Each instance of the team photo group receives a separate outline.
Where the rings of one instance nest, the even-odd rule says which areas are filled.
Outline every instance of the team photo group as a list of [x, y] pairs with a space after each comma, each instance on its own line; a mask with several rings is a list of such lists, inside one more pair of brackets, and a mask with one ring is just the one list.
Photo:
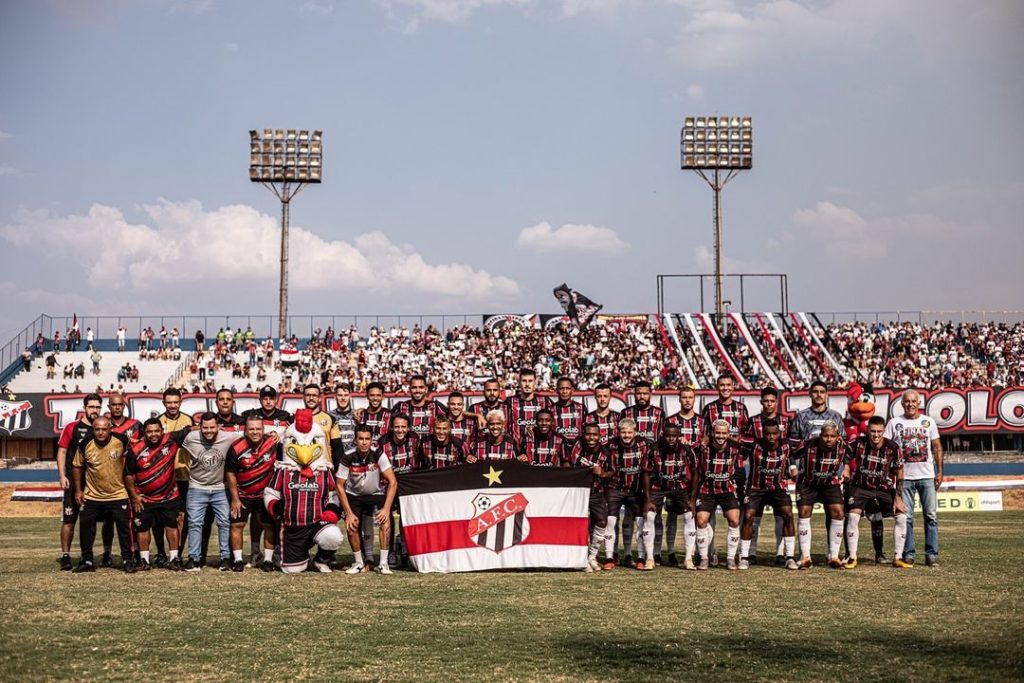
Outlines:
[[[935, 421], [922, 412], [922, 398], [914, 389], [903, 392], [900, 417], [859, 419], [854, 409], [844, 416], [828, 406], [828, 386], [819, 381], [809, 387], [810, 406], [791, 416], [782, 414], [776, 389], [763, 388], [757, 415], [733, 395], [734, 379], [722, 375], [716, 385], [718, 396], [698, 409], [693, 388], [678, 389], [680, 411], [670, 415], [653, 403], [650, 383], [634, 383], [631, 403], [619, 411], [611, 409], [613, 387], [595, 386], [589, 413], [569, 376], [558, 378], [555, 397], [539, 396], [533, 369], [520, 370], [517, 389], [505, 398], [497, 378], [484, 383], [482, 398], [454, 392], [432, 399], [424, 375], [410, 377], [406, 398], [385, 406], [385, 386], [371, 382], [365, 389], [365, 407], [355, 408], [350, 385], [337, 384], [328, 396], [318, 384], [303, 386], [303, 407], [293, 414], [281, 409], [277, 390], [267, 385], [259, 393], [259, 407], [237, 415], [232, 390], [217, 391], [214, 411], [188, 415], [181, 411], [182, 391], [173, 387], [163, 392], [163, 412], [141, 421], [129, 415], [123, 394], [86, 395], [79, 418], [65, 427], [58, 442], [57, 462], [63, 496], [60, 569], [79, 573], [114, 566], [113, 539], [117, 535], [123, 571], [133, 573], [158, 568], [196, 573], [209, 565], [230, 573], [256, 568], [266, 572], [391, 572], [410, 563], [403, 540], [399, 482], [408, 473], [490, 461], [517, 461], [540, 468], [563, 467], [590, 469], [588, 573], [627, 567], [650, 572], [660, 565], [700, 571], [718, 565], [743, 571], [758, 563], [759, 532], [766, 513], [774, 519], [773, 563], [790, 570], [810, 570], [813, 527], [827, 533], [826, 566], [850, 571], [858, 566], [861, 518], [869, 517], [875, 562], [906, 570], [915, 565], [914, 507], [919, 502], [924, 518], [925, 565], [938, 565], [936, 492], [942, 481], [942, 449]], [[852, 405], [870, 390], [853, 385], [846, 390]], [[886, 519], [892, 525], [892, 555], [884, 553]], [[338, 555], [346, 539], [354, 559], [342, 566]], [[725, 530], [724, 563], [715, 540], [716, 528]], [[824, 511], [824, 523], [811, 524], [816, 505]], [[98, 562], [93, 552], [99, 528], [103, 550]], [[206, 557], [216, 525], [216, 557]], [[80, 560], [71, 561], [77, 525]], [[679, 517], [682, 521], [682, 553], [676, 551]]]

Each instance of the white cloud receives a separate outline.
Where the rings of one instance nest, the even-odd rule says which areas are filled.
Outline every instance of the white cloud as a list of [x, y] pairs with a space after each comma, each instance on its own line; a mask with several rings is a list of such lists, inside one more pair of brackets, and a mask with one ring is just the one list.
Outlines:
[[705, 91], [704, 87], [698, 84], [690, 84], [686, 90], [687, 94], [692, 100], [699, 101], [703, 101], [705, 97]]
[[0, 164], [0, 176], [11, 176], [20, 175], [20, 171], [16, 168], [8, 164]]
[[240, 48], [239, 44], [235, 42], [228, 42], [224, 44], [224, 52], [234, 53], [238, 52]]
[[[55, 216], [46, 211], [19, 210], [12, 223], [0, 226], [0, 240], [68, 259], [69, 263], [82, 264], [89, 286], [114, 290], [129, 287], [139, 291], [161, 291], [166, 287], [194, 283], [209, 287], [218, 282], [252, 283], [277, 280], [280, 232], [277, 220], [246, 205], [225, 206], [205, 212], [198, 201], [174, 202], [161, 199], [156, 204], [143, 206], [144, 223], [130, 223], [119, 208], [94, 204], [85, 215]], [[292, 226], [290, 233], [290, 285], [297, 290], [339, 293], [370, 292], [382, 295], [439, 297], [449, 302], [500, 302], [520, 294], [515, 281], [461, 263], [430, 264], [409, 245], [395, 244], [381, 232], [367, 232], [352, 241], [327, 240], [305, 229]]]
[[207, 12], [211, 9], [213, 4], [212, 0], [170, 0], [168, 11], [172, 14], [179, 12], [183, 12], [195, 14], [203, 14]]
[[303, 13], [314, 13], [323, 16], [328, 16], [334, 13], [335, 6], [335, 0], [304, 0], [301, 7]]
[[629, 248], [629, 244], [622, 241], [614, 230], [608, 228], [586, 224], [565, 224], [555, 230], [547, 221], [522, 229], [516, 240], [516, 246], [538, 252], [566, 253], [583, 252], [602, 254], [613, 254]]
[[6, 139], [10, 139], [14, 137], [11, 133], [4, 131], [0, 130], [0, 140]]
[[[419, 23], [418, 19], [429, 20], [434, 20], [453, 23], [466, 21], [477, 10], [486, 7], [507, 5], [512, 6], [526, 6], [530, 0], [375, 0], [392, 16], [402, 12], [411, 12], [414, 16], [406, 26], [406, 32], [414, 32]], [[410, 31], [409, 25], [413, 27]]]
[[622, 6], [631, 2], [633, 0], [562, 0], [563, 15], [567, 17], [572, 17], [584, 14], [596, 14], [608, 16], [612, 15]]

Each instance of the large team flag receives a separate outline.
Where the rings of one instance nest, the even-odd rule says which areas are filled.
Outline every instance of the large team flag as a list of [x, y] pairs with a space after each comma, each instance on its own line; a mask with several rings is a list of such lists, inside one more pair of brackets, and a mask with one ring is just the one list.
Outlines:
[[583, 569], [587, 563], [589, 497], [593, 475], [588, 469], [537, 467], [514, 461], [485, 461], [459, 467], [408, 473], [398, 477], [403, 536], [411, 562], [419, 572], [453, 572], [523, 568], [550, 568]]

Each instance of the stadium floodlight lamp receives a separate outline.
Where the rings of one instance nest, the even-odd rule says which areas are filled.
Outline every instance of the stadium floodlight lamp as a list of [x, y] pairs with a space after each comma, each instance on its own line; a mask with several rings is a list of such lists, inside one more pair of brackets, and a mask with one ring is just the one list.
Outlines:
[[250, 157], [249, 176], [251, 181], [260, 183], [272, 191], [281, 203], [281, 255], [278, 333], [280, 339], [287, 338], [289, 212], [291, 200], [308, 184], [319, 184], [322, 180], [322, 131], [314, 130], [311, 135], [308, 129], [279, 129], [263, 128], [262, 137], [257, 129], [250, 130]]
[[724, 321], [722, 290], [723, 281], [721, 219], [721, 190], [738, 172], [752, 168], [752, 120], [750, 116], [717, 116], [685, 116], [680, 137], [681, 169], [693, 171], [702, 177], [712, 189], [714, 194], [715, 312], [719, 325]]

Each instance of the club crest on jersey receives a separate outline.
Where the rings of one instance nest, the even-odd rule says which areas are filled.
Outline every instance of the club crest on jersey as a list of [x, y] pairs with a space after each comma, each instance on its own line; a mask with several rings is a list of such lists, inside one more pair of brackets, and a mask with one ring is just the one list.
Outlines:
[[528, 500], [520, 492], [505, 496], [486, 493], [477, 493], [472, 502], [473, 516], [469, 521], [467, 531], [471, 539], [480, 547], [499, 553], [505, 549], [521, 543], [529, 536], [530, 526], [527, 514]]
[[5, 431], [9, 435], [19, 431], [28, 430], [32, 424], [30, 413], [31, 405], [30, 401], [23, 401], [19, 403], [6, 401], [0, 401], [0, 431]]

